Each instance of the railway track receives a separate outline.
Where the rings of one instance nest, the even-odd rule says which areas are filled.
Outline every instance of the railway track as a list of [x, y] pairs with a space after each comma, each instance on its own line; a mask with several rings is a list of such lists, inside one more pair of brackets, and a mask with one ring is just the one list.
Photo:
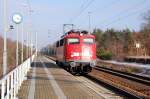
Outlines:
[[[150, 78], [148, 77], [138, 75], [134, 74], [132, 74], [120, 71], [114, 70], [108, 68], [97, 66], [96, 66], [90, 74], [86, 75], [83, 76], [91, 80], [92, 80], [92, 81], [104, 86], [111, 90], [112, 90], [117, 93], [124, 96], [125, 97], [133, 99], [150, 99]], [[49, 57], [47, 57], [53, 60], [54, 61], [56, 60], [54, 59], [53, 59]]]
[[91, 79], [95, 80], [105, 85], [110, 86], [107, 88], [112, 88], [112, 90], [116, 90], [118, 92], [122, 94], [125, 94], [125, 96], [139, 99], [145, 99], [150, 98], [150, 80], [149, 80], [150, 78], [138, 75], [126, 73], [119, 71], [114, 70], [107, 68], [96, 66], [93, 70], [93, 72], [86, 76], [89, 77]]
[[109, 89], [110, 90], [111, 90], [117, 94], [122, 95], [125, 99], [130, 97], [132, 99], [143, 99], [143, 97], [133, 94], [123, 89], [113, 85], [110, 83], [104, 81], [94, 76], [94, 75], [89, 74], [84, 76], [94, 82], [95, 82], [100, 85], [104, 86], [104, 87]]
[[120, 71], [116, 70], [115, 70], [108, 68], [97, 66], [93, 69], [95, 69], [101, 71], [103, 71], [109, 73], [113, 75], [119, 76], [123, 78], [129, 79], [143, 84], [150, 86], [150, 77], [143, 76], [130, 73]]

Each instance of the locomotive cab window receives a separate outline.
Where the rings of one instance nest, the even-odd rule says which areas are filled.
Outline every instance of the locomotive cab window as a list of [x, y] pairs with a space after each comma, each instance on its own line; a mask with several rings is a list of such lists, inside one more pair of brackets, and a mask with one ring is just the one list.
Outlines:
[[79, 44], [79, 38], [68, 38], [67, 42], [68, 40], [68, 44]]
[[94, 43], [94, 39], [92, 38], [84, 38], [83, 41], [85, 44], [93, 44]]

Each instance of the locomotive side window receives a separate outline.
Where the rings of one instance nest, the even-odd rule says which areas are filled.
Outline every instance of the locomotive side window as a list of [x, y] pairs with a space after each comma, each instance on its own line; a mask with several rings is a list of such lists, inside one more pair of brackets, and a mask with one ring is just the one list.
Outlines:
[[93, 44], [94, 43], [94, 39], [92, 38], [84, 38], [83, 41], [85, 44]]
[[57, 41], [56, 46], [57, 47], [59, 47], [59, 41]]
[[68, 38], [67, 42], [68, 40], [68, 44], [79, 44], [80, 42], [79, 43], [79, 38]]
[[61, 39], [60, 42], [60, 46], [63, 46], [64, 42], [64, 39]]

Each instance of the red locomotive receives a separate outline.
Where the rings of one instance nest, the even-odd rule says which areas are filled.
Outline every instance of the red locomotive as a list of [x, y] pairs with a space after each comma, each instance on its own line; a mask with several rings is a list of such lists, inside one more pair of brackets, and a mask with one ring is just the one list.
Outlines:
[[82, 73], [86, 74], [90, 72], [91, 72], [93, 66], [94, 67], [96, 64], [96, 51], [95, 36], [85, 31], [79, 32], [81, 31], [74, 31], [72, 30], [62, 36], [60, 40], [56, 42], [56, 64], [61, 65], [62, 65], [73, 74]]

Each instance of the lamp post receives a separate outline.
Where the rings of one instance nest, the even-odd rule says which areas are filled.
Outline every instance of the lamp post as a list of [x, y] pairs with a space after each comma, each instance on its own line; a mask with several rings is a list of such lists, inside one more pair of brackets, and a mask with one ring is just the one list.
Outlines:
[[21, 14], [17, 13], [13, 15], [13, 21], [16, 25], [17, 29], [17, 36], [16, 40], [17, 38], [16, 42], [17, 40], [16, 45], [16, 66], [18, 66], [18, 50], [19, 46], [18, 41], [19, 29], [19, 25], [22, 21], [22, 17]]
[[3, 7], [4, 5], [3, 12], [3, 16], [4, 20], [3, 18], [4, 30], [4, 41], [3, 54], [3, 77], [7, 72], [7, 32], [6, 34], [7, 30], [7, 0], [3, 0]]
[[18, 47], [19, 49], [18, 41], [19, 29], [18, 23], [16, 26], [17, 32], [16, 31], [17, 35], [17, 36], [16, 40], [17, 38], [16, 42], [17, 40], [16, 45], [16, 66], [18, 66]]

